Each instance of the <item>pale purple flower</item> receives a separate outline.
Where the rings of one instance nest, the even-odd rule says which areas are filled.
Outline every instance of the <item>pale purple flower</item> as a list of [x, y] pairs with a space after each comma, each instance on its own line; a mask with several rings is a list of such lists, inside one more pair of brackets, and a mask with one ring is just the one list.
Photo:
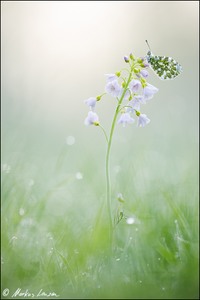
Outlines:
[[119, 84], [117, 80], [112, 80], [114, 81], [111, 81], [106, 84], [105, 91], [109, 94], [114, 97], [118, 97], [120, 94], [122, 89]]
[[141, 104], [145, 104], [146, 102], [143, 95], [138, 95], [134, 96], [134, 99], [138, 100]]
[[158, 88], [157, 88], [154, 86], [148, 83], [147, 84], [144, 88], [143, 91], [143, 95], [145, 100], [149, 100], [152, 99], [154, 94], [158, 92]]
[[130, 114], [126, 112], [127, 113], [122, 113], [118, 121], [118, 124], [123, 124], [124, 128], [126, 124], [130, 124], [134, 122], [134, 120], [130, 115]]
[[139, 97], [140, 97], [142, 96], [138, 96], [134, 97], [130, 102], [129, 100], [128, 106], [129, 106], [127, 110], [128, 111], [133, 112], [135, 110], [140, 111], [140, 101]]
[[105, 74], [107, 83], [118, 79], [119, 78], [115, 75], [117, 74]]
[[129, 89], [134, 93], [135, 93], [139, 90], [141, 86], [141, 82], [139, 80], [135, 79], [134, 79], [130, 82], [129, 87]]
[[144, 62], [143, 65], [143, 67], [149, 67], [149, 63], [148, 62]]
[[95, 97], [92, 97], [88, 98], [88, 99], [84, 101], [90, 108], [92, 110], [94, 110], [97, 100]]
[[129, 61], [129, 57], [128, 56], [124, 56], [124, 59], [127, 64]]
[[98, 115], [94, 112], [93, 111], [89, 111], [88, 114], [88, 115], [85, 120], [84, 124], [87, 125], [98, 125], [99, 123], [99, 119]]
[[145, 57], [139, 57], [139, 60], [143, 62], [145, 59]]
[[149, 74], [147, 70], [146, 69], [142, 69], [140, 72], [140, 75], [145, 78], [147, 78]]
[[149, 123], [150, 121], [150, 119], [145, 115], [147, 114], [140, 114], [138, 118], [138, 125], [137, 123], [138, 127], [143, 127]]

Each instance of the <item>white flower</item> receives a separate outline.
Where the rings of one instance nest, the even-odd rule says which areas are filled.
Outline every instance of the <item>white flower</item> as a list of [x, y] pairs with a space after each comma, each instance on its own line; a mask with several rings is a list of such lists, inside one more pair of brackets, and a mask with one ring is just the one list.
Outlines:
[[122, 89], [119, 84], [117, 80], [112, 80], [114, 81], [110, 81], [106, 84], [105, 91], [109, 94], [114, 97], [118, 97], [120, 94]]
[[97, 114], [92, 111], [90, 111], [89, 110], [88, 115], [85, 120], [84, 124], [87, 125], [97, 125], [95, 126], [99, 125], [99, 118]]
[[146, 69], [143, 69], [140, 71], [140, 75], [142, 75], [142, 77], [147, 78], [149, 74], [147, 70]]
[[129, 87], [129, 89], [134, 93], [136, 93], [139, 89], [141, 86], [141, 82], [139, 80], [135, 79], [134, 79], [130, 82]]
[[135, 110], [140, 111], [140, 105], [141, 103], [144, 104], [143, 96], [139, 95], [135, 96], [134, 97], [131, 101], [130, 100], [128, 104], [130, 107], [126, 110], [132, 112]]
[[90, 108], [92, 110], [94, 110], [97, 100], [96, 98], [92, 97], [88, 98], [88, 99], [84, 101]]
[[150, 119], [145, 115], [147, 114], [140, 114], [138, 118], [138, 127], [143, 127], [149, 123], [150, 121]]
[[105, 74], [105, 75], [107, 78], [106, 77], [107, 83], [118, 79], [118, 77], [114, 74]]
[[152, 99], [154, 94], [158, 92], [158, 88], [157, 88], [154, 86], [148, 83], [147, 84], [144, 88], [143, 91], [143, 95], [145, 100], [149, 100]]
[[134, 120], [130, 115], [130, 114], [126, 112], [127, 113], [122, 113], [118, 121], [118, 124], [123, 124], [124, 128], [126, 124], [130, 124], [134, 122]]

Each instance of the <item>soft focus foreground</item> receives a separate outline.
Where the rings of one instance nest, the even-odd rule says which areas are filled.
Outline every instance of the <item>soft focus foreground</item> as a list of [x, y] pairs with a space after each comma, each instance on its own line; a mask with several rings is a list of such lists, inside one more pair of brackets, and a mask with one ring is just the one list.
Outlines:
[[[6, 2], [2, 5], [3, 28], [2, 33], [2, 161], [1, 169], [2, 181], [2, 298], [10, 298], [19, 288], [23, 294], [27, 291], [36, 297], [41, 290], [50, 298], [56, 298], [47, 295], [55, 293], [61, 298], [173, 298], [198, 299], [198, 143], [197, 139], [198, 81], [196, 3], [183, 2], [179, 4], [134, 3], [116, 4], [91, 4], [92, 14], [87, 16], [87, 10], [78, 2], [66, 4], [51, 2], [26, 3]], [[105, 202], [105, 160], [106, 142], [99, 128], [84, 128], [84, 119], [87, 109], [82, 100], [101, 91], [105, 83], [104, 73], [116, 72], [125, 54], [132, 51], [144, 56], [147, 51], [143, 42], [147, 37], [155, 53], [174, 56], [183, 66], [183, 75], [171, 82], [162, 82], [151, 74], [151, 82], [160, 89], [147, 110], [152, 122], [146, 128], [116, 126], [111, 155], [112, 213], [123, 212], [123, 217], [114, 230], [114, 248], [111, 258], [108, 251], [108, 223]], [[109, 97], [98, 106], [102, 122], [109, 128], [114, 105]], [[119, 29], [124, 33], [126, 28], [135, 28], [127, 33], [119, 47], [118, 34], [113, 34], [113, 25], [119, 25], [119, 19], [130, 11]], [[105, 19], [108, 14], [108, 23], [94, 21]], [[139, 27], [142, 31], [136, 35], [133, 30]], [[177, 11], [181, 12], [180, 19], [177, 25]], [[124, 204], [119, 201], [119, 193], [124, 198]], [[165, 18], [169, 9], [171, 20]], [[148, 17], [149, 23], [145, 25], [144, 16]], [[91, 24], [95, 30], [88, 33]], [[168, 30], [173, 34], [170, 38], [167, 34]], [[157, 27], [158, 17], [162, 20]], [[86, 40], [85, 44], [81, 39], [82, 35]], [[82, 21], [82, 13], [87, 17]], [[186, 24], [185, 19], [192, 21]]]

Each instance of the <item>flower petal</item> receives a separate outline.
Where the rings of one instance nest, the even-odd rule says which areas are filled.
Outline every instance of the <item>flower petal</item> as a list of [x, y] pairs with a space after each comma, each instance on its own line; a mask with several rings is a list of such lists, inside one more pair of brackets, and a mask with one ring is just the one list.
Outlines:
[[138, 118], [138, 127], [145, 127], [145, 125], [147, 125], [150, 121], [150, 119], [145, 115], [147, 114], [140, 114]]
[[92, 111], [90, 111], [89, 110], [88, 115], [85, 120], [84, 124], [87, 125], [94, 125], [99, 123], [99, 118], [97, 114]]
[[123, 124], [124, 127], [126, 124], [130, 124], [134, 122], [134, 120], [130, 115], [130, 114], [126, 112], [127, 113], [122, 113], [118, 121], [118, 124]]

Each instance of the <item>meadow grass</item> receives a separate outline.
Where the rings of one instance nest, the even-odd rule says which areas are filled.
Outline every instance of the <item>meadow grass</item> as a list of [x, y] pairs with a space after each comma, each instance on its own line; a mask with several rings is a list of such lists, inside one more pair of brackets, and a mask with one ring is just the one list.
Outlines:
[[[109, 221], [106, 209], [106, 198], [104, 164], [99, 159], [92, 159], [91, 153], [86, 151], [81, 156], [80, 149], [70, 151], [65, 144], [58, 152], [57, 156], [52, 156], [46, 151], [37, 156], [32, 155], [30, 151], [25, 153], [14, 151], [3, 155], [3, 162], [11, 166], [10, 170], [4, 165], [2, 173], [2, 298], [9, 298], [3, 296], [3, 291], [8, 287], [11, 296], [19, 287], [22, 293], [27, 290], [35, 295], [42, 289], [47, 294], [54, 292], [62, 299], [86, 299], [90, 298], [97, 299], [198, 299], [198, 193], [197, 158], [188, 159], [182, 167], [182, 160], [177, 160], [177, 156], [169, 154], [165, 161], [158, 154], [142, 151], [136, 152], [137, 160], [132, 161], [113, 150], [111, 164], [112, 194], [112, 212], [116, 217], [118, 212], [123, 212], [123, 217], [116, 226], [114, 230], [112, 253], [109, 248]], [[123, 194], [125, 202], [121, 203], [116, 199], [119, 192]], [[127, 224], [127, 217], [132, 217], [133, 224]], [[15, 298], [25, 298], [17, 295]], [[39, 296], [34, 298], [46, 298]]]

